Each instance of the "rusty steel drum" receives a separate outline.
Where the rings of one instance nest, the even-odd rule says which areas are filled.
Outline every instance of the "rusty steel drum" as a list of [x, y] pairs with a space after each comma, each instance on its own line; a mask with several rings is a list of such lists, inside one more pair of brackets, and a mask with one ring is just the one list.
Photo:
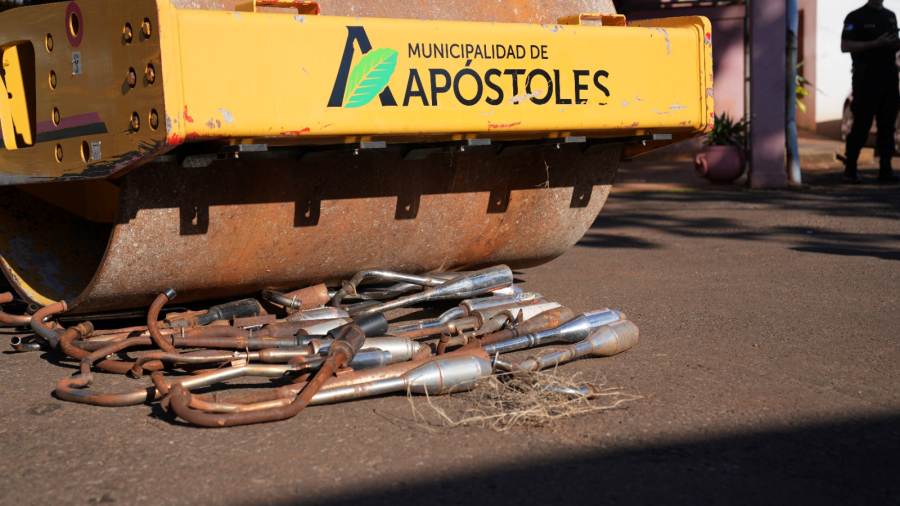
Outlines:
[[[3, 254], [0, 267], [16, 292], [35, 304], [67, 299], [75, 313], [141, 307], [167, 287], [177, 288], [180, 301], [237, 296], [268, 287], [284, 288], [347, 278], [357, 271], [375, 267], [414, 272], [466, 268], [505, 262], [515, 268], [539, 264], [560, 255], [577, 242], [594, 221], [605, 202], [623, 152], [620, 144], [597, 145], [543, 143], [510, 147], [446, 148], [418, 154], [403, 146], [374, 150], [336, 148], [265, 153], [196, 164], [171, 154], [145, 164], [112, 181], [41, 185], [40, 192], [18, 187], [0, 188], [0, 250]], [[582, 12], [614, 13], [611, 1], [569, 0], [481, 2], [459, 1], [321, 0], [322, 14], [553, 23], [559, 16]], [[78, 216], [55, 204], [54, 191], [81, 194], [98, 216]], [[175, 0], [182, 7], [231, 8], [237, 0]]]

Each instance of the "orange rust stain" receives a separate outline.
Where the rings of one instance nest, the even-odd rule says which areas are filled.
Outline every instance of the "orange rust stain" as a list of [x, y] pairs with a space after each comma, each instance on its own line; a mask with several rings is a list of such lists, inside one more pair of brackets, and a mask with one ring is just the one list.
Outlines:
[[187, 105], [184, 106], [183, 116], [185, 120], [189, 123], [193, 123], [195, 119], [191, 116], [189, 114]]
[[509, 129], [520, 125], [523, 123], [520, 121], [518, 122], [502, 124], [497, 124], [489, 122], [488, 124], [489, 130]]

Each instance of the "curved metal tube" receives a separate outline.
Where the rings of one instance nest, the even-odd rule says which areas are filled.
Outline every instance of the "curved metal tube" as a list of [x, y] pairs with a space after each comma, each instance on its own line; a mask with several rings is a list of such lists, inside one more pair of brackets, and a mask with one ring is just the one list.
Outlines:
[[154, 343], [162, 350], [169, 353], [177, 353], [176, 349], [173, 343], [165, 338], [160, 332], [158, 320], [160, 311], [164, 305], [176, 297], [177, 295], [174, 289], [170, 288], [158, 295], [149, 308], [147, 316], [147, 327], [150, 335]]
[[157, 351], [148, 353], [137, 358], [128, 373], [136, 378], [142, 377], [146, 368], [146, 364], [158, 361], [173, 364], [188, 364], [192, 365], [219, 364], [241, 359], [243, 354], [239, 352], [229, 352], [217, 350], [199, 350], [201, 351], [186, 353], [170, 353], [162, 351]]
[[58, 345], [60, 332], [45, 325], [44, 321], [51, 316], [68, 311], [68, 307], [66, 301], [60, 301], [55, 303], [45, 306], [37, 310], [32, 316], [30, 323], [32, 330], [39, 336], [44, 339], [50, 344], [51, 348], [55, 349]]
[[[73, 402], [109, 407], [130, 406], [158, 399], [167, 392], [160, 392], [159, 387], [142, 388], [120, 393], [99, 393], [88, 389], [76, 388], [76, 384], [70, 380], [74, 378], [62, 378], [57, 384], [55, 394], [61, 399]], [[180, 385], [188, 389], [195, 389], [214, 385], [229, 380], [247, 376], [257, 377], [280, 378], [294, 371], [293, 367], [286, 365], [250, 364], [242, 366], [225, 368], [199, 374], [182, 379], [176, 379], [164, 386], [167, 391], [174, 385]]]
[[501, 306], [534, 304], [544, 299], [540, 293], [532, 292], [520, 292], [510, 295], [497, 295], [479, 298], [463, 300], [459, 306], [449, 309], [435, 319], [425, 320], [409, 323], [397, 323], [389, 326], [388, 335], [403, 336], [413, 338], [420, 338], [438, 334], [443, 331], [443, 325], [453, 320], [467, 316], [473, 312]]
[[[395, 367], [391, 374], [379, 370], [359, 375], [349, 381], [345, 378], [332, 378], [312, 399], [310, 404], [314, 405], [334, 403], [406, 391], [417, 394], [439, 395], [466, 390], [474, 386], [478, 380], [491, 374], [491, 362], [481, 350], [468, 350], [430, 359], [416, 363], [398, 364], [400, 368]], [[289, 385], [277, 391], [254, 395], [254, 401], [246, 403], [212, 402], [193, 395], [190, 401], [192, 407], [218, 413], [230, 413], [262, 411], [290, 404], [302, 385]], [[382, 376], [375, 379], [365, 380], [375, 376]]]
[[561, 307], [558, 303], [553, 302], [533, 303], [532, 302], [540, 302], [536, 300], [517, 305], [490, 307], [477, 310], [472, 313], [477, 323], [472, 329], [457, 335], [456, 328], [451, 327], [444, 331], [436, 350], [437, 354], [442, 355], [450, 348], [468, 344], [475, 338], [500, 331], [504, 326], [511, 323], [513, 325], [520, 324], [546, 312]]
[[2, 311], [2, 305], [12, 302], [14, 298], [11, 292], [0, 293], [0, 326], [19, 327], [29, 326], [32, 318], [32, 315], [14, 315]]
[[334, 341], [321, 367], [309, 381], [300, 393], [290, 404], [257, 411], [233, 413], [209, 413], [195, 409], [190, 406], [191, 394], [183, 385], [176, 385], [169, 391], [169, 408], [179, 417], [191, 423], [206, 427], [221, 427], [251, 424], [282, 420], [295, 416], [307, 406], [314, 396], [334, 373], [348, 364], [361, 348], [366, 338], [365, 328], [378, 326], [387, 327], [382, 317], [379, 324], [374, 318], [348, 324], [332, 332]]
[[513, 275], [508, 266], [500, 265], [460, 276], [437, 286], [428, 288], [419, 293], [413, 294], [360, 310], [357, 314], [366, 315], [384, 312], [389, 310], [429, 301], [471, 297], [499, 288], [511, 285], [513, 281]]
[[574, 319], [555, 328], [519, 336], [503, 341], [483, 346], [484, 350], [490, 355], [506, 353], [529, 348], [546, 344], [562, 342], [573, 343], [583, 340], [599, 327], [626, 318], [623, 314], [618, 311], [603, 309], [582, 314]]
[[[76, 345], [75, 341], [85, 338], [93, 332], [93, 327], [90, 322], [85, 322], [69, 328], [60, 336], [59, 349], [68, 356], [81, 361], [88, 359], [95, 353], [103, 353], [109, 349], [109, 342], [106, 347], [91, 351], [85, 350]], [[97, 361], [92, 366], [104, 371], [117, 374], [126, 374], [130, 372], [135, 362], [105, 358]], [[157, 361], [144, 364], [147, 370], [157, 370], [162, 369], [162, 363]], [[132, 338], [141, 339], [149, 343], [149, 338]], [[133, 344], [134, 348], [140, 344]], [[107, 355], [114, 353], [110, 351]]]
[[431, 287], [438, 286], [446, 282], [447, 279], [435, 276], [415, 275], [385, 270], [378, 270], [374, 269], [361, 271], [356, 274], [348, 281], [344, 283], [342, 287], [335, 295], [332, 300], [332, 304], [336, 306], [340, 305], [345, 297], [352, 296], [356, 296], [359, 285], [368, 280], [388, 281], [408, 284], [420, 287]]

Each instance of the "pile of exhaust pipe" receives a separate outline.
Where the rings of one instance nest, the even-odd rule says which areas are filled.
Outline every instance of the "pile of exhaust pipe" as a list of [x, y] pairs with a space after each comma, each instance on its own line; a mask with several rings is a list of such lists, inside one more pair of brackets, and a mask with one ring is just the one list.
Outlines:
[[[5, 312], [4, 305], [18, 305], [11, 293], [0, 294], [0, 326], [31, 331], [13, 336], [11, 346], [18, 352], [45, 350], [51, 356], [79, 364], [77, 373], [59, 379], [52, 393], [63, 401], [106, 407], [159, 404], [167, 413], [200, 427], [221, 427], [287, 420], [310, 405], [331, 404], [390, 394], [442, 395], [470, 390], [492, 375], [524, 375], [588, 357], [607, 357], [627, 351], [638, 343], [639, 330], [620, 310], [602, 309], [578, 314], [516, 284], [510, 267], [500, 265], [471, 272], [446, 272], [418, 275], [381, 270], [364, 270], [335, 288], [320, 284], [292, 291], [264, 290], [258, 297], [231, 301], [198, 310], [165, 310], [178, 296], [173, 288], [159, 294], [147, 310], [144, 324], [120, 328], [83, 321], [73, 324], [64, 300], [36, 309], [32, 314]], [[135, 380], [134, 389], [113, 392], [103, 388], [105, 374], [127, 375]], [[270, 388], [242, 388], [249, 378], [268, 380]], [[410, 320], [416, 311], [430, 312], [431, 318]]]

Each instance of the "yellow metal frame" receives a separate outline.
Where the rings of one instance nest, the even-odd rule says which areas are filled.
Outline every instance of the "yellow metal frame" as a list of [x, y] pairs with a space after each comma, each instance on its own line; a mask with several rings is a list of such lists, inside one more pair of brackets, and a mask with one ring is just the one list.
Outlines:
[[[80, 0], [11, 10], [0, 14], [0, 49], [27, 40], [35, 47], [37, 134], [31, 147], [0, 151], [0, 184], [105, 177], [135, 166], [182, 143], [201, 140], [279, 144], [326, 144], [368, 141], [410, 142], [472, 139], [552, 139], [572, 136], [630, 138], [660, 133], [681, 139], [707, 130], [713, 114], [710, 21], [701, 17], [672, 18], [610, 26], [579, 24], [591, 15], [561, 17], [562, 24], [546, 25], [318, 16], [284, 12], [238, 12], [178, 9], [167, 0]], [[82, 118], [69, 129], [46, 125], [56, 107], [64, 118]], [[81, 38], [75, 47], [68, 23], [74, 4], [80, 14]], [[128, 84], [128, 69], [134, 69], [138, 78], [135, 87]], [[55, 71], [59, 84], [51, 90], [47, 75]], [[51, 34], [55, 47], [48, 51], [45, 36]], [[614, 25], [621, 24], [621, 17], [603, 17]], [[74, 71], [75, 52], [82, 67], [79, 74]], [[86, 116], [103, 123], [85, 125]], [[153, 113], [158, 118], [155, 129], [150, 125]], [[128, 23], [133, 37], [125, 41]], [[57, 161], [57, 145], [65, 156]]]

